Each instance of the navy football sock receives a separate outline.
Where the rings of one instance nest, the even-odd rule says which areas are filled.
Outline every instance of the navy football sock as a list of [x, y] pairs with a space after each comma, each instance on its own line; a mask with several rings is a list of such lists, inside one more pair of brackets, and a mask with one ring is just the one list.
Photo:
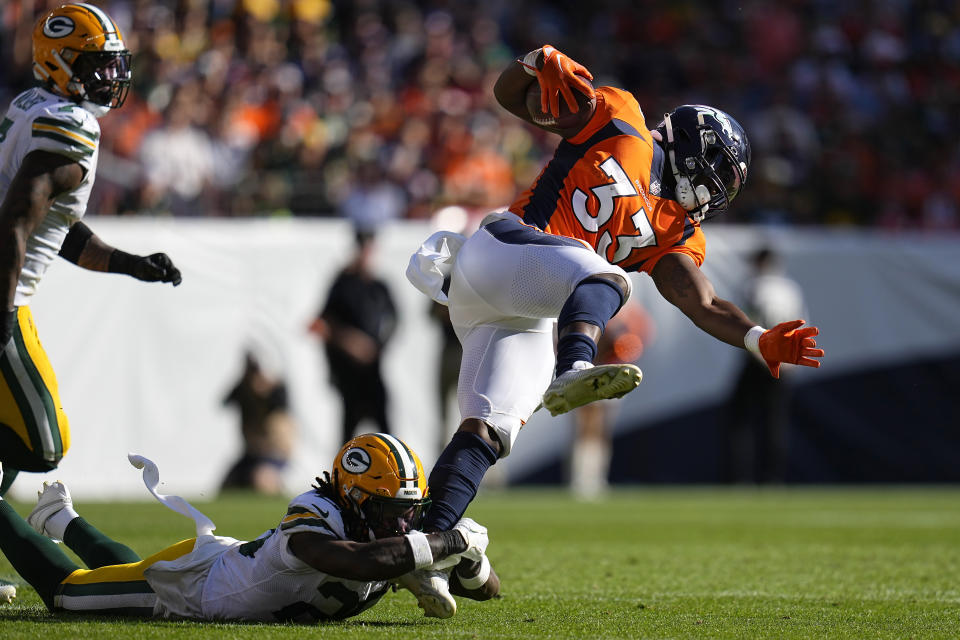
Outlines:
[[598, 326], [602, 332], [610, 319], [617, 313], [624, 301], [624, 293], [614, 282], [601, 278], [588, 278], [578, 284], [565, 302], [558, 317], [558, 331], [560, 335], [557, 346], [557, 361], [555, 373], [558, 376], [571, 369], [574, 362], [581, 361], [593, 362], [597, 352], [596, 342], [587, 335], [579, 333], [569, 333], [564, 335], [564, 329], [576, 321]]
[[461, 517], [476, 494], [486, 470], [496, 462], [498, 457], [493, 447], [476, 434], [467, 432], [457, 432], [440, 455], [430, 474], [429, 481], [429, 493], [432, 503], [422, 529], [429, 532], [450, 530]]
[[595, 341], [585, 334], [575, 333], [570, 333], [558, 339], [557, 350], [557, 360], [555, 374], [559, 376], [571, 369], [574, 363], [578, 361], [586, 361], [592, 363], [597, 354], [597, 345]]
[[608, 322], [617, 312], [624, 302], [624, 294], [618, 286], [609, 280], [597, 278], [588, 278], [578, 284], [565, 302], [558, 317], [558, 330], [562, 331], [565, 327], [574, 322], [584, 322], [598, 326], [603, 330]]

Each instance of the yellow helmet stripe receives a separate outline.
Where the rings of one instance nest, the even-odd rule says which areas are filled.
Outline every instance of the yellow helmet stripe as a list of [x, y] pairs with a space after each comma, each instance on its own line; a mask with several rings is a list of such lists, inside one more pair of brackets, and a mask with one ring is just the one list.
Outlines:
[[111, 18], [101, 9], [93, 5], [85, 3], [76, 3], [76, 5], [85, 9], [100, 23], [105, 34], [106, 40], [120, 40], [119, 30]]
[[398, 439], [388, 434], [383, 433], [379, 433], [375, 435], [387, 445], [397, 463], [399, 474], [403, 481], [403, 488], [417, 488], [419, 479], [417, 466], [412, 453], [404, 443]]

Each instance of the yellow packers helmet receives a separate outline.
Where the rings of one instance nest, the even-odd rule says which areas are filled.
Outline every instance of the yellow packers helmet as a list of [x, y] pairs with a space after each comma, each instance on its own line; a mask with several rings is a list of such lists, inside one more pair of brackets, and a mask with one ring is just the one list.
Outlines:
[[108, 108], [118, 108], [125, 102], [130, 83], [130, 56], [117, 25], [102, 9], [88, 3], [74, 3], [63, 5], [47, 13], [36, 24], [33, 35], [33, 75], [50, 89], [81, 104], [85, 103]]
[[420, 458], [402, 441], [386, 433], [361, 434], [347, 442], [338, 453], [333, 466], [332, 481], [338, 496], [361, 519], [374, 539], [400, 535], [419, 528], [429, 504], [427, 481]]

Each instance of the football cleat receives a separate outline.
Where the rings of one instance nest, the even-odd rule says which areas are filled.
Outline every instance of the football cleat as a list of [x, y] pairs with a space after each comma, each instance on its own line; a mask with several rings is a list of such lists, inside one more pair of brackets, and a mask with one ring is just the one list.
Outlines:
[[573, 409], [598, 400], [619, 398], [638, 386], [642, 379], [642, 372], [637, 366], [630, 364], [610, 364], [594, 366], [584, 362], [577, 362], [573, 368], [554, 379], [544, 394], [542, 405], [554, 416], [569, 412]]
[[11, 603], [16, 597], [16, 586], [8, 581], [0, 579], [0, 604]]
[[62, 482], [56, 481], [52, 483], [44, 481], [42, 490], [38, 492], [38, 503], [27, 517], [27, 521], [37, 532], [54, 540], [59, 541], [46, 530], [45, 526], [49, 518], [68, 506], [72, 507], [72, 498], [68, 489]]
[[446, 619], [455, 615], [457, 608], [456, 602], [449, 590], [449, 570], [418, 569], [401, 576], [396, 580], [401, 588], [405, 588], [412, 592], [417, 598], [419, 607], [424, 610], [424, 616]]

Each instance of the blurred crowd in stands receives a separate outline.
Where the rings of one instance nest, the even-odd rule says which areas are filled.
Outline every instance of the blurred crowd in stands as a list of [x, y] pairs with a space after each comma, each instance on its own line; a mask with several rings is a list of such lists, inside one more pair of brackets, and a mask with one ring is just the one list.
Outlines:
[[[753, 144], [754, 162], [748, 186], [726, 219], [730, 222], [857, 225], [885, 228], [959, 228], [960, 220], [960, 5], [954, 0], [826, 0], [742, 1], [488, 0], [481, 2], [394, 0], [92, 0], [116, 18], [134, 55], [134, 88], [126, 106], [102, 119], [104, 133], [92, 213], [194, 216], [350, 216], [365, 226], [396, 218], [423, 218], [449, 204], [479, 211], [505, 205], [536, 176], [558, 140], [526, 125], [497, 106], [490, 91], [496, 76], [512, 59], [544, 43], [552, 43], [591, 69], [596, 85], [611, 84], [634, 92], [652, 128], [665, 111], [680, 103], [710, 103], [727, 111], [744, 123]], [[60, 1], [4, 0], [0, 9], [0, 97], [4, 103], [32, 83], [29, 39], [36, 16]]]

